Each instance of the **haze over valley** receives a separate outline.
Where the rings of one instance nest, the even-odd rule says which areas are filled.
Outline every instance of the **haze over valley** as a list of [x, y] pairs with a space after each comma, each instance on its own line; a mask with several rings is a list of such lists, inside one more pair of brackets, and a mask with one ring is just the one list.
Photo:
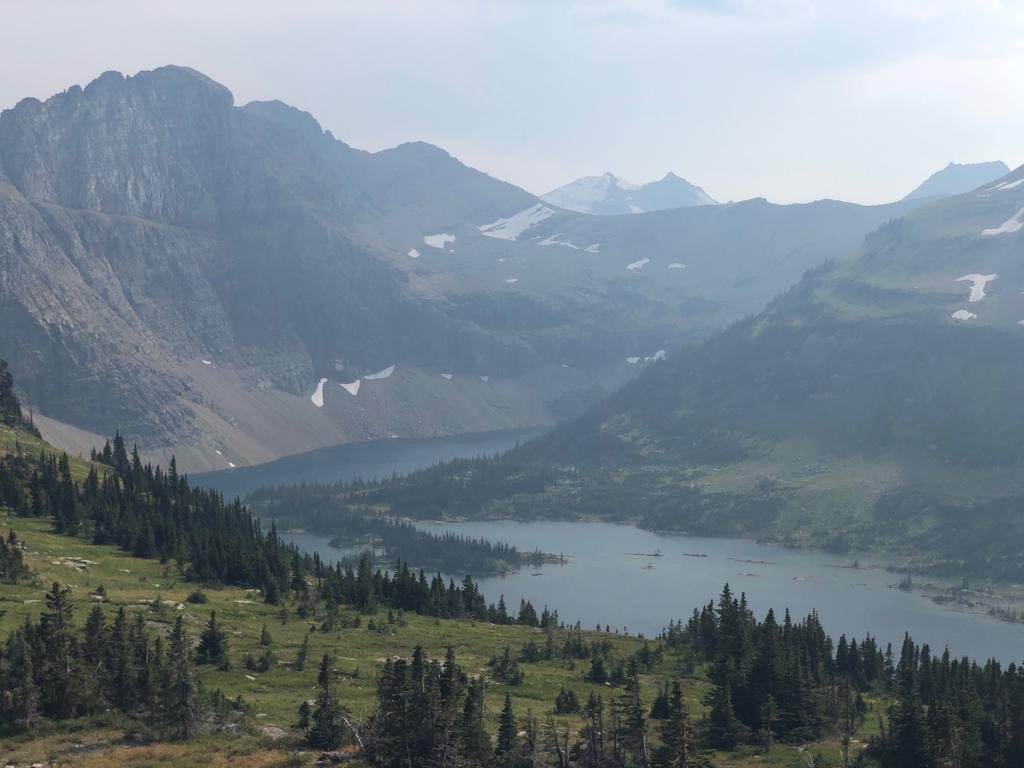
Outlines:
[[0, 580], [0, 765], [10, 768], [141, 766], [424, 768], [1018, 768], [1024, 765], [1024, 121], [1013, 95], [1024, 76], [1024, 8], [1019, 1], [574, 0], [564, 3], [386, 0], [152, 4], [8, 2], [0, 26]]

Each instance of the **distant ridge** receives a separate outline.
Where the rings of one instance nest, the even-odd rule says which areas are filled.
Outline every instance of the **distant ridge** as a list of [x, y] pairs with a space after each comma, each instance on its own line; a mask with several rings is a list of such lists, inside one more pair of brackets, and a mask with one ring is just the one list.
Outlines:
[[951, 163], [941, 170], [931, 175], [920, 185], [904, 197], [905, 200], [961, 194], [970, 191], [993, 181], [1009, 173], [1010, 169], [1003, 161], [994, 161], [970, 164]]
[[695, 185], [673, 173], [669, 173], [661, 179], [644, 185], [635, 185], [607, 171], [599, 176], [583, 177], [541, 196], [546, 202], [567, 210], [598, 215], [617, 215], [705, 205], [713, 205], [718, 203], [700, 187]]

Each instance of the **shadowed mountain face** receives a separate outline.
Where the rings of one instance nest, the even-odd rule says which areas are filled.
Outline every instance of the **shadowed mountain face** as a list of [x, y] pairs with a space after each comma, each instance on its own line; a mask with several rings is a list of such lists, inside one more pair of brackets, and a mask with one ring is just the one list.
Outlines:
[[326, 445], [377, 437], [438, 435], [546, 423], [572, 415], [630, 378], [662, 349], [673, 350], [759, 308], [809, 268], [854, 249], [866, 232], [916, 206], [913, 202], [871, 208], [827, 201], [804, 206], [774, 206], [761, 201], [612, 218], [587, 216], [551, 208], [524, 191], [469, 168], [434, 146], [412, 143], [374, 154], [355, 150], [323, 131], [311, 116], [276, 101], [235, 106], [229, 91], [193, 70], [168, 67], [127, 78], [113, 72], [42, 102], [28, 98], [0, 115], [0, 356], [9, 360], [44, 432], [67, 447], [86, 451], [97, 435], [120, 429], [154, 459], [176, 452], [182, 470], [215, 469], [261, 461]]
[[913, 199], [962, 194], [976, 189], [992, 182], [1008, 174], [1010, 170], [1006, 164], [999, 161], [970, 164], [950, 163], [947, 167], [933, 174], [920, 185], [907, 195], [905, 199]]
[[651, 365], [643, 374], [579, 417], [497, 459], [432, 468], [382, 486], [372, 500], [400, 515], [549, 517], [580, 516], [636, 521], [649, 528], [705, 535], [751, 535], [797, 545], [811, 544], [851, 552], [881, 549], [912, 558], [915, 570], [1019, 580], [1024, 574], [1019, 543], [1024, 533], [1024, 397], [1024, 171], [1023, 167], [975, 191], [938, 200], [880, 228], [850, 257], [819, 266], [762, 311], [706, 341]]
[[567, 210], [596, 215], [617, 215], [716, 204], [715, 200], [705, 193], [703, 189], [672, 173], [657, 181], [640, 186], [632, 184], [610, 173], [605, 173], [599, 176], [581, 178], [541, 196], [544, 201]]
[[942, 199], [883, 226], [850, 258], [819, 267], [762, 312], [704, 343], [654, 366], [584, 416], [523, 447], [510, 460], [510, 466], [573, 467], [580, 477], [564, 495], [557, 485], [526, 507], [640, 515], [648, 526], [707, 533], [746, 533], [838, 547], [910, 546], [924, 565], [1018, 578], [1024, 571], [1016, 543], [1024, 529], [1018, 510], [1024, 494], [1024, 400], [1020, 396], [1024, 366], [1024, 167], [972, 193]]

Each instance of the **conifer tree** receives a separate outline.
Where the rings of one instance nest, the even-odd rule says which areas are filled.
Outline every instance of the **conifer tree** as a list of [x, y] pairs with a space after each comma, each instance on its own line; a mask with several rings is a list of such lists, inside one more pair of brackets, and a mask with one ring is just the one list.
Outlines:
[[506, 693], [505, 701], [499, 717], [499, 721], [495, 754], [495, 764], [504, 768], [510, 768], [516, 765], [518, 756], [519, 744], [518, 729], [510, 694]]
[[662, 721], [660, 728], [661, 746], [657, 754], [657, 765], [661, 768], [691, 768], [694, 751], [694, 741], [692, 729], [679, 683], [674, 681], [669, 696], [668, 716]]
[[311, 718], [311, 725], [307, 737], [307, 743], [313, 747], [323, 749], [335, 749], [341, 744], [343, 732], [338, 722], [340, 709], [334, 696], [331, 680], [331, 670], [332, 660], [329, 654], [325, 653], [321, 662], [317, 680], [318, 692]]
[[184, 627], [182, 617], [178, 616], [169, 638], [167, 668], [163, 693], [163, 709], [170, 731], [175, 738], [188, 739], [194, 736], [199, 719], [198, 688], [192, 665], [192, 654], [191, 641]]
[[228, 649], [228, 639], [227, 634], [219, 625], [216, 619], [216, 612], [212, 611], [206, 626], [200, 636], [200, 641], [197, 648], [197, 660], [199, 664], [215, 665], [223, 670], [229, 668]]

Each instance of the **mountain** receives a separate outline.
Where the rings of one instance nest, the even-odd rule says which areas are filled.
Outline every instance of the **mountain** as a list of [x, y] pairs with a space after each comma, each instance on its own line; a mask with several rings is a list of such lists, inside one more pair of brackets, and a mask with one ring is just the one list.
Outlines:
[[970, 164], [951, 163], [941, 170], [933, 174], [903, 199], [916, 199], [940, 196], [956, 195], [971, 191], [990, 183], [1010, 173], [1010, 168], [1001, 161]]
[[867, 232], [919, 205], [915, 201], [868, 207], [830, 201], [780, 207], [760, 200], [617, 217], [597, 217], [554, 209], [521, 189], [469, 168], [437, 147], [415, 142], [373, 154], [352, 148], [322, 129], [311, 115], [275, 101], [236, 106], [229, 90], [187, 67], [167, 67], [129, 77], [112, 72], [43, 101], [28, 98], [0, 115], [0, 355], [19, 371], [20, 393], [47, 438], [83, 454], [118, 429], [149, 459], [166, 461], [173, 452], [182, 471], [223, 469], [355, 440], [452, 434], [550, 423], [577, 414], [664, 354], [760, 309], [810, 268], [855, 248]]
[[[820, 266], [758, 314], [657, 365], [581, 417], [528, 444], [505, 459], [514, 477], [535, 471], [545, 478], [546, 490], [533, 498], [489, 495], [490, 513], [581, 514], [636, 518], [650, 527], [706, 534], [756, 535], [790, 543], [807, 543], [853, 551], [884, 547], [914, 557], [915, 568], [1018, 579], [1024, 574], [1019, 546], [1024, 520], [1018, 512], [1024, 500], [1024, 402], [1019, 394], [1024, 368], [1024, 167], [974, 192], [941, 199], [882, 226], [851, 257]], [[567, 473], [555, 481], [554, 467]]]
[[541, 196], [546, 203], [568, 210], [596, 215], [614, 215], [718, 204], [703, 189], [672, 173], [657, 181], [640, 186], [632, 184], [608, 172], [599, 176], [583, 177]]

